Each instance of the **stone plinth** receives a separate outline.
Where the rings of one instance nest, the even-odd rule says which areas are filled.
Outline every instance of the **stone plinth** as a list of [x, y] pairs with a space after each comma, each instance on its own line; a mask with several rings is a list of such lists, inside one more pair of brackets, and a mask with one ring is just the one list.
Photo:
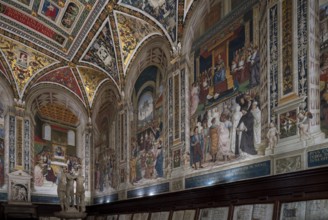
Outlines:
[[59, 218], [62, 219], [82, 219], [86, 218], [87, 214], [88, 213], [83, 212], [79, 212], [75, 207], [70, 207], [65, 211], [56, 212], [55, 211], [54, 216]]

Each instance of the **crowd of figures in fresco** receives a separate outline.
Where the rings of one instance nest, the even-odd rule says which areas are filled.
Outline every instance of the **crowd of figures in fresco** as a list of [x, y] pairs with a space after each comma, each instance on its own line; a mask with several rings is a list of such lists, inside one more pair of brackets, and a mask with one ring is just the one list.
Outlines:
[[35, 155], [35, 161], [36, 163], [34, 167], [34, 187], [54, 187], [59, 184], [60, 180], [61, 170], [64, 166], [66, 170], [67, 168], [67, 172], [70, 173], [74, 171], [74, 169], [78, 169], [81, 165], [81, 159], [75, 156], [66, 155], [65, 157], [61, 158], [60, 162], [55, 159], [59, 152], [53, 152], [48, 146], [43, 146], [42, 150]]
[[100, 151], [97, 155], [97, 159], [95, 165], [95, 189], [100, 192], [103, 192], [109, 189], [114, 189], [116, 188], [118, 184], [118, 180], [115, 174], [116, 164], [116, 159], [115, 152], [113, 149], [109, 148], [105, 148]]
[[[199, 62], [198, 70], [193, 69], [186, 78], [192, 79], [187, 83], [190, 87], [190, 127], [190, 146], [185, 146], [186, 153], [181, 148], [177, 157], [184, 155], [185, 164], [192, 169], [206, 168], [209, 164], [219, 165], [243, 159], [257, 157], [263, 146], [272, 149], [276, 147], [279, 138], [287, 138], [299, 134], [301, 138], [309, 138], [310, 121], [313, 116], [308, 112], [299, 112], [295, 109], [281, 114], [277, 120], [264, 127], [261, 123], [262, 116], [259, 90], [260, 78], [260, 55], [258, 45], [252, 41], [253, 30], [243, 31], [233, 30], [233, 35], [213, 48], [202, 46], [202, 50], [196, 52], [195, 63]], [[138, 77], [144, 80], [139, 86], [135, 86], [135, 94], [145, 94], [145, 99], [139, 97], [133, 107], [134, 115], [131, 124], [129, 136], [125, 133], [125, 137], [131, 137], [130, 146], [126, 150], [129, 173], [129, 182], [134, 185], [141, 184], [167, 177], [166, 172], [171, 160], [175, 160], [176, 154], [167, 153], [169, 148], [166, 138], [171, 129], [164, 118], [163, 100], [167, 98], [162, 96], [163, 86], [167, 83], [155, 77], [153, 81], [145, 77]], [[67, 173], [73, 172], [75, 167], [81, 166], [81, 160], [72, 154], [64, 154], [59, 147], [57, 152], [52, 146], [38, 147], [46, 141], [37, 142], [42, 138], [30, 137], [34, 139], [34, 155], [33, 183], [37, 193], [40, 188], [53, 190], [60, 182], [60, 168], [67, 167]], [[120, 181], [117, 176], [118, 167], [118, 153], [115, 146], [106, 145], [96, 153], [93, 173], [94, 189], [103, 194], [109, 189], [117, 189]], [[114, 79], [118, 79], [113, 42], [111, 37], [110, 24], [107, 22], [82, 60], [97, 64], [106, 72], [110, 72]], [[170, 4], [171, 0], [146, 3], [139, 1], [134, 2], [126, 0], [122, 3], [145, 9], [148, 13], [166, 21], [163, 25], [174, 33], [171, 23], [175, 10]], [[320, 93], [320, 115], [322, 130], [327, 134], [328, 128], [328, 55], [327, 51], [321, 54]], [[20, 50], [19, 54], [9, 55], [14, 54], [5, 48], [12, 42], [3, 37], [3, 44], [2, 51], [9, 57], [18, 56], [11, 61], [17, 68], [26, 69], [31, 60], [35, 63], [39, 59], [44, 59], [42, 67], [55, 62], [49, 58], [33, 56], [31, 52]], [[5, 155], [11, 155], [10, 151], [5, 153], [5, 136], [10, 140], [10, 134], [5, 134], [5, 123], [4, 104], [0, 102], [0, 189], [4, 184], [5, 176], [4, 167]], [[77, 19], [80, 8], [71, 2], [65, 11], [65, 18], [70, 19], [71, 23], [62, 23], [68, 30]], [[328, 30], [328, 5], [320, 10], [321, 29]], [[57, 18], [42, 9], [41, 13], [52, 20]], [[323, 31], [321, 35], [322, 44], [328, 40], [327, 33]], [[24, 75], [16, 74], [16, 81], [28, 79]], [[44, 5], [50, 6], [49, 1], [44, 1]], [[21, 89], [25, 86], [25, 82], [20, 84]], [[151, 88], [146, 87], [143, 85], [155, 85]], [[34, 67], [33, 72], [37, 72], [38, 68]], [[250, 25], [253, 21], [244, 21]], [[237, 27], [241, 30], [245, 27]]]
[[[207, 110], [192, 121], [192, 125], [190, 133], [190, 154], [189, 158], [190, 164], [195, 169], [203, 167], [201, 163], [209, 162], [224, 161], [228, 161], [240, 158], [244, 158], [249, 155], [257, 155], [257, 151], [261, 143], [261, 115], [259, 97], [257, 93], [252, 93], [248, 91], [224, 102], [212, 108]], [[268, 132], [268, 136], [273, 142], [273, 146], [278, 133], [271, 130]], [[272, 124], [272, 130], [276, 127]]]
[[251, 88], [260, 84], [260, 56], [259, 52], [258, 47], [257, 45], [250, 44], [249, 47], [245, 47], [245, 46], [239, 49], [234, 52], [233, 58], [231, 66], [231, 72], [234, 77], [235, 77], [234, 82], [237, 87], [248, 79], [249, 81], [249, 87]]
[[163, 93], [162, 77], [157, 67], [151, 67], [153, 68], [146, 69], [139, 77], [135, 86], [136, 94], [140, 94], [138, 98], [134, 100], [134, 104], [137, 110], [134, 119], [135, 133], [132, 133], [130, 142], [129, 155], [130, 156], [128, 165], [129, 169], [129, 182], [133, 185], [140, 185], [155, 181], [160, 178], [165, 178], [165, 174], [164, 161], [165, 157], [164, 142], [164, 137], [163, 132], [164, 128], [163, 121], [163, 102], [164, 98]]
[[[212, 104], [225, 95], [230, 92], [252, 88], [260, 84], [260, 56], [257, 45], [250, 44], [249, 46], [244, 46], [234, 51], [230, 62], [219, 53], [215, 62], [203, 70], [192, 84], [191, 89], [191, 101], [190, 111], [192, 115], [195, 114], [200, 105], [207, 105]], [[227, 79], [227, 72], [232, 75], [233, 87], [229, 89]], [[230, 68], [228, 63], [232, 63]], [[227, 53], [223, 56], [226, 57]], [[240, 88], [242, 86], [245, 88]]]

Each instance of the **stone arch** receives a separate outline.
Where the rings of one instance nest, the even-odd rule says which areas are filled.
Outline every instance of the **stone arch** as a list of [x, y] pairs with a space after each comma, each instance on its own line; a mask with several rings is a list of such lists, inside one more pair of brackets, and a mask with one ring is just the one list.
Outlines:
[[[37, 133], [33, 131], [33, 145], [31, 145], [31, 157], [35, 157], [34, 164], [32, 164], [33, 185], [36, 193], [42, 192], [51, 195], [56, 195], [56, 185], [51, 185], [50, 183], [60, 178], [61, 167], [67, 166], [72, 168], [76, 165], [82, 165], [82, 173], [87, 176], [86, 172], [89, 170], [89, 162], [85, 162], [90, 159], [86, 154], [86, 140], [85, 135], [88, 128], [89, 119], [88, 112], [85, 105], [73, 94], [50, 84], [34, 86], [26, 97], [25, 103], [26, 115], [28, 115], [32, 121], [31, 126], [32, 130], [37, 131], [40, 125], [45, 122], [50, 123], [52, 132], [54, 138], [54, 127], [57, 132], [56, 139], [52, 138], [51, 141], [36, 141]], [[37, 170], [41, 170], [37, 167], [43, 167], [37, 164], [41, 162], [38, 158], [43, 155], [44, 152], [49, 155], [51, 167], [55, 176], [54, 180], [45, 179], [37, 183], [35, 182], [36, 176], [34, 176]], [[67, 136], [68, 131], [72, 129], [75, 131], [75, 147], [68, 144]], [[57, 154], [57, 149], [63, 150], [61, 154]], [[49, 111], [49, 115], [45, 114]], [[71, 164], [67, 164], [69, 160]], [[58, 140], [64, 140], [61, 142]]]
[[[65, 90], [49, 85], [37, 85], [31, 89], [28, 95], [25, 100], [26, 104], [26, 109], [30, 111], [35, 116], [37, 109], [38, 111], [38, 107], [35, 101], [41, 96], [39, 95], [48, 95], [49, 99], [42, 103], [40, 104], [46, 104], [50, 102], [54, 102], [54, 101], [62, 104], [72, 111], [79, 119], [80, 121], [78, 126], [83, 126], [84, 128], [88, 122], [88, 115], [86, 107], [83, 103], [72, 94], [68, 92]], [[53, 99], [55, 94], [55, 99]]]
[[125, 97], [129, 103], [129, 100], [132, 96], [134, 86], [137, 80], [140, 75], [147, 67], [152, 66], [156, 66], [160, 71], [161, 76], [162, 74], [162, 79], [165, 80], [165, 75], [170, 63], [169, 63], [171, 56], [170, 54], [171, 48], [166, 39], [162, 37], [155, 37], [144, 45], [135, 56], [137, 58], [130, 65], [129, 71], [127, 71], [125, 84], [130, 86], [125, 86], [124, 91]]
[[191, 59], [190, 55], [193, 45], [194, 42], [203, 34], [204, 30], [201, 30], [202, 22], [203, 24], [204, 20], [208, 14], [211, 10], [212, 5], [218, 1], [208, 0], [203, 0], [205, 1], [198, 2], [194, 2], [195, 6], [193, 6], [191, 10], [193, 10], [192, 12], [188, 12], [192, 16], [186, 19], [184, 30], [182, 37], [181, 53], [185, 56], [188, 65], [194, 61], [189, 59]]

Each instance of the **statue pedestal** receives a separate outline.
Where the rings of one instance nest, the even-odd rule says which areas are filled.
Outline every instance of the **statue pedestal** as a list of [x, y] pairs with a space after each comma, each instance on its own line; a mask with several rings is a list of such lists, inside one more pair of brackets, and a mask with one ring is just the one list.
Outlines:
[[59, 218], [62, 219], [82, 219], [86, 218], [87, 214], [88, 213], [83, 212], [79, 212], [75, 207], [69, 207], [68, 210], [64, 211], [56, 212], [55, 211], [54, 216]]

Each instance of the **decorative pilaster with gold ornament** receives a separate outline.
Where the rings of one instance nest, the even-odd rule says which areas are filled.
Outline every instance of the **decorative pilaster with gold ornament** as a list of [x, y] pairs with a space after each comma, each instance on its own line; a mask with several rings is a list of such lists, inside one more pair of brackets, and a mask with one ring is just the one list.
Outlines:
[[276, 123], [277, 123], [277, 120], [275, 114], [273, 110], [278, 104], [278, 46], [279, 48], [278, 42], [279, 38], [278, 33], [278, 5], [276, 2], [272, 3], [270, 2], [268, 6], [268, 21], [269, 43], [268, 48], [269, 46], [269, 54], [268, 58], [269, 62], [269, 80], [269, 85], [270, 109], [270, 120]]
[[128, 153], [131, 149], [130, 150], [131, 143], [130, 145], [129, 134], [130, 130], [128, 125], [129, 125], [128, 111], [127, 106], [119, 106], [122, 107], [121, 111], [119, 111], [119, 120], [116, 121], [116, 129], [119, 133], [117, 137], [117, 142], [115, 146], [120, 146], [120, 150], [118, 151], [120, 154], [120, 164], [119, 169], [118, 169], [113, 172], [117, 172], [118, 176], [116, 185], [122, 186], [125, 184], [124, 183], [128, 182], [129, 176], [128, 177], [129, 172], [128, 170], [130, 158], [130, 153]]
[[9, 110], [9, 173], [18, 170], [22, 170], [28, 173], [31, 173], [31, 151], [32, 137], [31, 120], [29, 115], [26, 111], [25, 106], [25, 102], [21, 100], [15, 100], [15, 106]]
[[[273, 60], [276, 56], [270, 57], [270, 82], [272, 86], [270, 92], [271, 99], [275, 98], [277, 94], [277, 100], [271, 100], [271, 116], [277, 122], [280, 135], [277, 148], [273, 152], [277, 154], [304, 148], [312, 144], [319, 143], [323, 140], [323, 134], [320, 130], [319, 115], [320, 91], [318, 78], [319, 76], [319, 59], [317, 51], [319, 51], [318, 45], [318, 33], [315, 27], [318, 20], [318, 1], [314, 0], [298, 0], [288, 1], [284, 0], [279, 2], [270, 8], [270, 18], [276, 15], [279, 22], [277, 36], [281, 46], [278, 50], [277, 54], [281, 54], [282, 59]], [[271, 19], [269, 25], [269, 30], [275, 32], [269, 33], [270, 39], [274, 39], [271, 34], [276, 32], [270, 27], [274, 27]], [[270, 55], [275, 48], [270, 40]], [[278, 9], [278, 13], [273, 13], [274, 6]], [[271, 70], [276, 70], [277, 66], [279, 70], [274, 72]], [[276, 91], [273, 91], [273, 86]], [[275, 76], [277, 76], [277, 83]]]
[[91, 169], [90, 165], [91, 163], [91, 155], [92, 137], [92, 129], [91, 118], [90, 121], [87, 125], [84, 132], [84, 150], [85, 148], [84, 154], [85, 172], [84, 177], [85, 175], [85, 180], [84, 184], [85, 188], [86, 191], [90, 190], [90, 180], [91, 176], [89, 176]]
[[[260, 99], [261, 107], [260, 105], [262, 115], [261, 120], [261, 126], [262, 130], [269, 127], [270, 120], [270, 111], [269, 113], [270, 105], [270, 100], [269, 91], [270, 86], [269, 81], [269, 67], [268, 63], [269, 53], [269, 46], [268, 41], [270, 37], [268, 33], [268, 28], [269, 10], [267, 10], [268, 5], [268, 1], [261, 1], [258, 8], [259, 12], [258, 14], [259, 26], [259, 32], [261, 33], [261, 37], [259, 37], [259, 47], [261, 56], [260, 65], [260, 72], [262, 73], [260, 77]], [[261, 143], [257, 150], [259, 154], [264, 154], [267, 147], [267, 141], [262, 141], [267, 139], [266, 132], [261, 132]]]

